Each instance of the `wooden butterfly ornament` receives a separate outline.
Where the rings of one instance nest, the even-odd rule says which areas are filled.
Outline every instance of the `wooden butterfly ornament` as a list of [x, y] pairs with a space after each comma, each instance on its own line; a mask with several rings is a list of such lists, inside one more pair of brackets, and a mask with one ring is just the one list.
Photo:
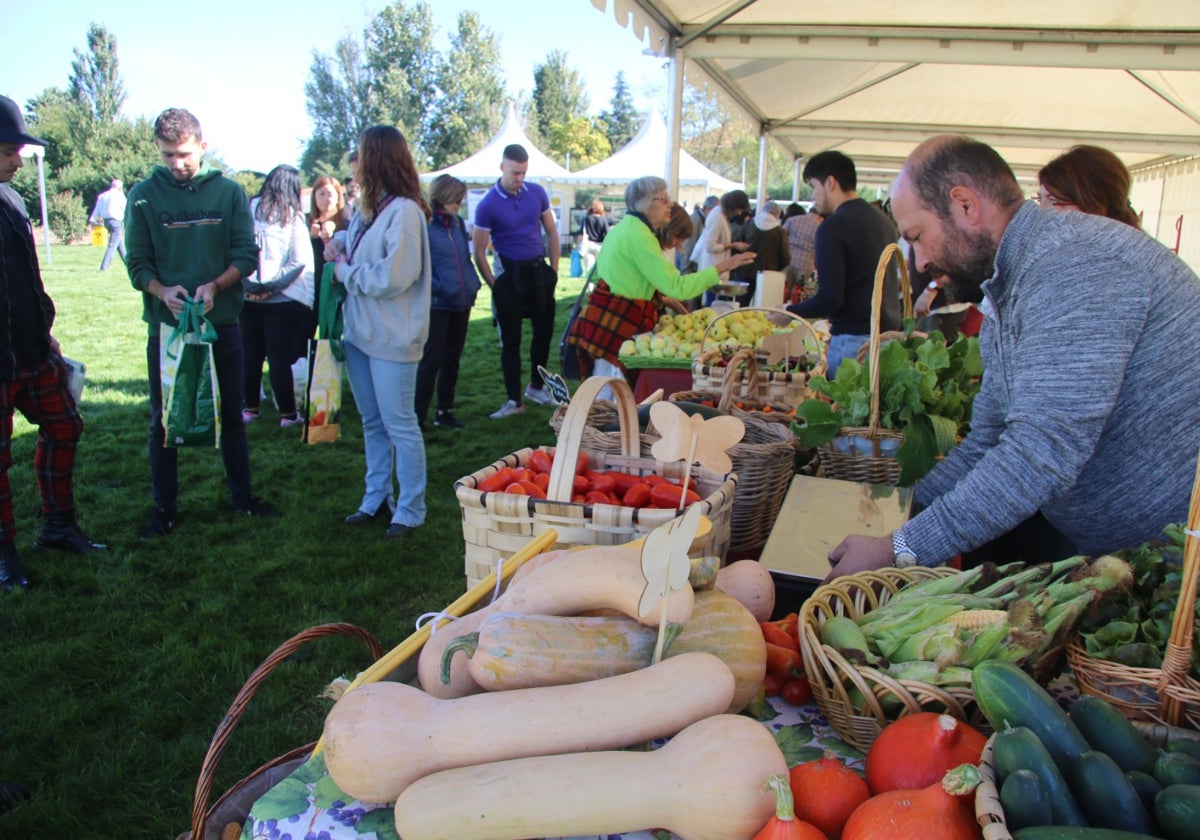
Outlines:
[[681, 501], [686, 492], [692, 466], [696, 464], [713, 472], [724, 474], [733, 468], [727, 450], [741, 441], [745, 434], [745, 425], [740, 419], [729, 416], [719, 416], [707, 420], [698, 415], [688, 415], [673, 402], [659, 402], [650, 407], [650, 418], [661, 437], [651, 447], [651, 455], [658, 460], [666, 462], [683, 460], [686, 464]]
[[642, 545], [641, 556], [641, 568], [647, 583], [639, 602], [638, 611], [640, 616], [645, 616], [651, 612], [657, 603], [663, 602], [653, 663], [660, 661], [667, 642], [666, 634], [667, 630], [665, 599], [669, 597], [670, 593], [688, 585], [691, 562], [688, 551], [694, 540], [702, 518], [701, 505], [695, 504], [688, 508], [686, 514], [656, 528], [648, 534]]

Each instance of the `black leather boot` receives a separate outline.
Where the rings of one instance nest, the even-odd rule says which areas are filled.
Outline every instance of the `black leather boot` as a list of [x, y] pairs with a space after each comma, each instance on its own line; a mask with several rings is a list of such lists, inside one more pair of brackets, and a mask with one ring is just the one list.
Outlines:
[[34, 543], [33, 550], [38, 551], [49, 549], [78, 553], [87, 553], [106, 550], [108, 546], [93, 541], [77, 525], [73, 514], [43, 514], [42, 526]]
[[31, 585], [12, 541], [6, 539], [0, 542], [0, 588], [5, 592], [10, 592], [15, 588], [28, 589]]

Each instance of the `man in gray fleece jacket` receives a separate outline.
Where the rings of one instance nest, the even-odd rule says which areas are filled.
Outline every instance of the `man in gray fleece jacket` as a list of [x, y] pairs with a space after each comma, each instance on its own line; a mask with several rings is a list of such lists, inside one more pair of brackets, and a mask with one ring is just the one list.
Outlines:
[[1008, 532], [1038, 511], [1083, 553], [1093, 555], [1134, 545], [1159, 536], [1164, 525], [1186, 520], [1200, 440], [1200, 379], [1193, 369], [1200, 350], [1200, 279], [1176, 256], [1147, 234], [1119, 222], [1080, 213], [1045, 211], [1025, 199], [1010, 169], [993, 149], [970, 138], [943, 136], [928, 140], [911, 153], [893, 187], [892, 206], [902, 235], [913, 245], [917, 269], [949, 274], [955, 299], [970, 299], [983, 288], [985, 318], [980, 340], [984, 366], [983, 385], [973, 407], [971, 433], [915, 489], [915, 501], [925, 509], [890, 537], [849, 536], [831, 552], [832, 577], [881, 566], [937, 565]]

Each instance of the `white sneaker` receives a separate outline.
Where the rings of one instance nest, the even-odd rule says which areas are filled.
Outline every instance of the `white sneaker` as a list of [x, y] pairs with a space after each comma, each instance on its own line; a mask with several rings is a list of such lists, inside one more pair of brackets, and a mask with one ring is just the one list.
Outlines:
[[549, 392], [542, 388], [534, 388], [531, 386], [527, 386], [524, 392], [524, 397], [527, 401], [542, 405], [556, 406], [557, 402]]
[[488, 416], [492, 419], [500, 419], [524, 413], [525, 409], [524, 405], [513, 400], [509, 400], [496, 411]]

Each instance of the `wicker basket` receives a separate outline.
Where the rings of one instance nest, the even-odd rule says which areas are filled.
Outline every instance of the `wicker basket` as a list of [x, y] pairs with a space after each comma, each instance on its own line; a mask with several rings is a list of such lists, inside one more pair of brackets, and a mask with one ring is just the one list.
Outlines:
[[868, 344], [868, 359], [870, 383], [870, 410], [868, 427], [844, 427], [832, 441], [818, 448], [824, 476], [833, 479], [895, 486], [899, 482], [900, 467], [893, 455], [904, 440], [900, 431], [880, 428], [880, 394], [879, 351], [882, 344], [879, 324], [886, 273], [893, 255], [900, 265], [901, 287], [907, 291], [909, 284], [906, 264], [898, 246], [890, 243], [882, 252], [876, 270], [872, 299], [870, 340]]
[[[777, 422], [768, 422], [751, 417], [749, 412], [742, 412], [739, 417], [745, 425], [745, 437], [728, 451], [737, 480], [730, 519], [729, 552], [736, 555], [751, 552], [764, 546], [794, 475], [796, 441], [789, 428]], [[608, 409], [613, 403], [597, 402], [589, 411], [582, 439], [585, 449], [597, 452], [616, 453], [621, 451], [622, 437], [620, 432], [604, 432], [592, 425], [596, 420], [606, 425], [612, 422]], [[651, 446], [661, 437], [651, 423], [639, 439], [641, 456], [649, 458]], [[550, 424], [558, 433], [562, 425], [557, 411]]]
[[[748, 348], [742, 348], [731, 357], [725, 367], [720, 389], [716, 391], [697, 389], [673, 393], [668, 399], [673, 402], [710, 402], [718, 409], [743, 419], [747, 418], [785, 425], [790, 430], [790, 424], [794, 420], [795, 404], [761, 399], [744, 394], [758, 394], [761, 374], [755, 352]], [[740, 395], [734, 392], [741, 390], [746, 393]], [[741, 368], [743, 362], [746, 368]]]
[[[641, 455], [636, 408], [630, 387], [622, 380], [594, 376], [584, 380], [564, 416], [546, 500], [503, 493], [489, 493], [475, 489], [481, 481], [505, 466], [525, 466], [534, 450], [525, 448], [456, 481], [455, 491], [462, 510], [466, 573], [469, 584], [492, 573], [498, 560], [513, 553], [536, 535], [553, 528], [558, 534], [556, 547], [562, 548], [580, 545], [616, 545], [635, 540], [676, 517], [674, 510], [586, 504], [560, 500], [571, 498], [573, 467], [580, 450], [588, 454], [596, 470], [617, 469], [635, 475], [656, 474], [679, 481], [686, 471], [683, 462], [666, 463]], [[713, 526], [707, 540], [695, 548], [702, 555], [725, 556], [729, 546], [731, 513], [738, 477], [693, 468], [690, 481], [702, 498], [702, 510]], [[612, 386], [622, 430], [615, 433], [588, 432], [587, 418], [592, 404], [604, 386]], [[604, 434], [616, 435], [620, 443], [614, 452], [583, 446], [584, 437]]]
[[797, 357], [794, 370], [760, 373], [752, 385], [747, 371], [741, 372], [746, 381], [737, 384], [740, 389], [739, 396], [775, 403], [795, 405], [808, 395], [808, 383], [811, 378], [825, 373], [825, 360], [823, 346], [818, 334], [809, 322], [787, 311], [756, 307], [743, 307], [719, 315], [707, 325], [692, 365], [694, 390], [708, 390], [721, 391], [725, 386], [727, 370], [725, 366], [711, 365], [704, 360], [705, 343], [713, 326], [722, 319], [738, 312], [762, 312], [774, 315], [785, 315], [795, 321], [794, 328], [806, 329], [817, 350]]
[[1200, 574], [1200, 540], [1196, 535], [1200, 526], [1200, 463], [1198, 463], [1192, 494], [1183, 557], [1181, 588], [1162, 668], [1143, 668], [1128, 666], [1091, 656], [1076, 638], [1067, 646], [1067, 659], [1081, 691], [1102, 696], [1132, 719], [1200, 729], [1200, 682], [1190, 676], [1198, 578]]
[[[904, 569], [888, 568], [844, 576], [821, 586], [805, 601], [800, 613], [801, 650], [807, 676], [818, 706], [840, 736], [849, 743], [866, 752], [881, 730], [893, 719], [879, 701], [889, 694], [901, 703], [903, 714], [919, 711], [935, 711], [951, 715], [981, 729], [987, 729], [987, 722], [975, 703], [970, 687], [940, 687], [913, 680], [899, 680], [880, 670], [850, 663], [833, 648], [820, 643], [820, 628], [832, 616], [845, 616], [853, 619], [886, 602], [901, 588], [917, 581], [956, 573], [954, 569], [918, 567]], [[850, 696], [850, 689], [855, 687], [865, 700], [865, 707], [855, 707]]]

